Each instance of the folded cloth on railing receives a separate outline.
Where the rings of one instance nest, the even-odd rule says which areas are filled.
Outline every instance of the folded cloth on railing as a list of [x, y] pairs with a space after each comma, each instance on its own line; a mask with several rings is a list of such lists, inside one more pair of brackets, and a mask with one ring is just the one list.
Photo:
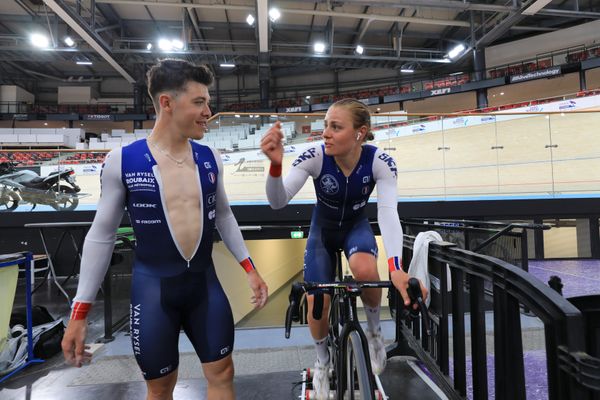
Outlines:
[[[419, 279], [429, 292], [431, 294], [431, 283], [438, 291], [440, 288], [440, 284], [438, 278], [429, 274], [428, 267], [428, 253], [429, 243], [432, 241], [444, 241], [438, 232], [432, 231], [426, 231], [418, 234], [415, 239], [413, 247], [413, 253], [408, 272], [409, 276]], [[447, 290], [451, 291], [450, 270], [446, 264], [447, 272]], [[429, 294], [424, 303], [429, 306], [431, 297]]]

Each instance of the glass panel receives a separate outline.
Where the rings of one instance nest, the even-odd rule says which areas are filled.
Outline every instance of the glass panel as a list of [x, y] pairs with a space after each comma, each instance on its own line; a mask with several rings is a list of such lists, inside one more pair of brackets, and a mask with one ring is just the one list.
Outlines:
[[550, 115], [550, 127], [551, 131], [554, 181], [554, 188], [557, 193], [587, 193], [600, 191], [600, 139], [598, 135], [598, 126], [600, 126], [600, 112], [571, 114], [563, 113]]
[[506, 194], [548, 194], [553, 195], [552, 167], [550, 146], [549, 127], [549, 115], [503, 115], [497, 117], [497, 131], [499, 175], [499, 193]]
[[461, 116], [453, 118], [444, 117], [443, 122], [445, 167], [446, 175], [446, 187], [448, 196], [478, 196], [498, 193], [498, 152], [496, 144], [496, 126], [494, 116]]
[[443, 137], [440, 120], [433, 117], [419, 118], [409, 117], [408, 125], [396, 132], [398, 137], [391, 139], [389, 147], [396, 149], [389, 152], [395, 159], [398, 169], [398, 192], [400, 198], [437, 198], [445, 196]]

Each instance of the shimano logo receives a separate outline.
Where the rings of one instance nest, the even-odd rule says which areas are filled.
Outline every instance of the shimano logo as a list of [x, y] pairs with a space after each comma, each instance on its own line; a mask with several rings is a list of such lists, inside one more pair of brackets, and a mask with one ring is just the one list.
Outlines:
[[133, 203], [133, 207], [136, 208], [157, 208], [157, 204], [149, 203]]

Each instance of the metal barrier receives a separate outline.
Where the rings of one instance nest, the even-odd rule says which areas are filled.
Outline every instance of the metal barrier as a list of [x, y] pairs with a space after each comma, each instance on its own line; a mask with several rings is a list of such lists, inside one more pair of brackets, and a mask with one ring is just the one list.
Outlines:
[[[521, 269], [501, 260], [462, 249], [449, 242], [431, 242], [429, 248], [429, 272], [432, 279], [430, 313], [432, 336], [427, 338], [421, 335], [422, 327], [415, 323], [410, 327], [397, 320], [396, 347], [391, 351], [391, 355], [410, 354], [418, 356], [425, 364], [442, 390], [451, 398], [464, 398], [467, 393], [467, 366], [465, 317], [470, 318], [471, 358], [473, 391], [472, 398], [476, 400], [489, 398], [487, 357], [493, 355], [495, 399], [526, 399], [526, 389], [520, 305], [525, 306], [543, 322], [549, 399], [596, 399], [600, 388], [600, 360], [586, 353], [585, 331], [582, 314], [576, 307], [545, 284]], [[491, 301], [493, 308], [493, 354], [488, 354], [484, 298], [491, 296], [484, 291], [486, 281], [492, 285]], [[415, 238], [405, 235], [405, 266], [410, 263]], [[452, 346], [452, 379], [450, 375], [450, 346]], [[451, 292], [446, 286], [451, 281]]]

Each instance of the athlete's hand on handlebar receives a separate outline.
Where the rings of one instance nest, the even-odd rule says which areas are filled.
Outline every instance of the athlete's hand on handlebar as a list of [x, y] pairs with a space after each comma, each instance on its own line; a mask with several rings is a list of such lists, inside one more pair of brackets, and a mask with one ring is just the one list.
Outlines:
[[[412, 302], [408, 292], [410, 276], [405, 272], [401, 270], [391, 272], [391, 280], [393, 284], [400, 293], [404, 302], [405, 307], [409, 307]], [[425, 288], [420, 280], [417, 280], [421, 289], [422, 301], [424, 302], [428, 295], [427, 289]], [[415, 303], [414, 302], [413, 307], [416, 310], [419, 304]]]
[[250, 287], [253, 292], [253, 296], [251, 298], [251, 302], [256, 309], [260, 309], [266, 304], [268, 297], [268, 288], [266, 284], [255, 269], [247, 273], [248, 282]]
[[282, 164], [284, 150], [283, 149], [283, 134], [281, 130], [281, 121], [276, 121], [270, 129], [265, 133], [261, 139], [261, 149], [265, 155], [269, 158], [272, 164], [278, 166]]
[[87, 332], [87, 319], [82, 319], [80, 320], [70, 320], [67, 327], [62, 340], [61, 345], [65, 361], [69, 364], [79, 368], [79, 367], [90, 362], [92, 357], [92, 354], [86, 351], [89, 347], [84, 345]]

